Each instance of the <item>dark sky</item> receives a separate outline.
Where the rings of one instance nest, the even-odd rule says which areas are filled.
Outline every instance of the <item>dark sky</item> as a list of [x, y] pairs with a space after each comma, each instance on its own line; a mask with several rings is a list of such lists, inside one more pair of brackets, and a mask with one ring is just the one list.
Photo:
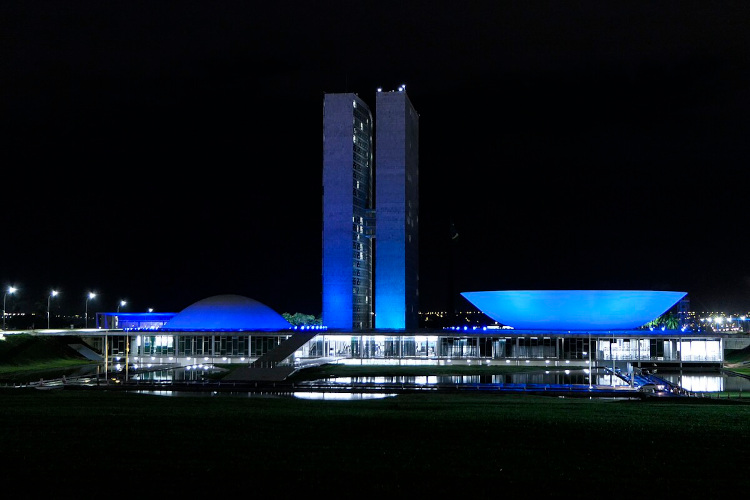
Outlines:
[[[169, 2], [4, 2], [0, 8], [0, 116], [3, 148], [0, 282], [21, 288], [14, 301], [45, 302], [50, 287], [61, 289], [60, 308], [83, 309], [87, 291], [100, 293], [90, 309], [113, 311], [121, 298], [130, 301], [129, 310], [177, 311], [213, 294], [234, 293], [254, 298], [281, 312], [321, 313], [322, 105], [325, 92], [356, 92], [374, 108], [375, 89], [393, 90], [403, 83], [420, 117], [420, 273], [423, 310], [444, 309], [462, 291], [501, 289], [654, 289], [688, 291], [694, 310], [750, 311], [750, 259], [748, 255], [748, 140], [750, 136], [750, 6], [745, 2], [442, 2], [438, 1], [236, 2], [214, 0]], [[451, 221], [460, 237], [449, 240]]]

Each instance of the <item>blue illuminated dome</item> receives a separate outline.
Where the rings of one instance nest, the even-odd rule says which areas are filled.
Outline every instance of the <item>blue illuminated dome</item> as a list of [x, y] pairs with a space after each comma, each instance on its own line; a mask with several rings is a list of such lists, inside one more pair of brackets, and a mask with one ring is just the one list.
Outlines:
[[518, 329], [575, 330], [624, 330], [638, 328], [657, 318], [667, 311], [685, 296], [687, 292], [630, 290], [503, 290], [501, 291], [486, 291], [464, 292], [460, 294], [485, 314], [500, 324]]
[[189, 306], [166, 323], [160, 330], [282, 330], [291, 328], [291, 324], [271, 308], [253, 299], [237, 295], [217, 295], [199, 301]]

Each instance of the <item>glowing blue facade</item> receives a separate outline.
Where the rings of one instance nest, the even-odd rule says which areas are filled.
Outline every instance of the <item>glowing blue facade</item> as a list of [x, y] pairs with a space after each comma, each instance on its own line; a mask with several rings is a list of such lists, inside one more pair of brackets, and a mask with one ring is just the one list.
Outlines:
[[418, 278], [418, 224], [419, 202], [418, 179], [418, 116], [403, 87], [397, 91], [376, 93], [376, 127], [366, 104], [353, 93], [326, 94], [324, 101], [323, 205], [323, 323], [331, 329], [394, 329], [417, 328], [419, 315]]
[[486, 291], [464, 292], [460, 294], [485, 314], [500, 324], [523, 330], [566, 330], [570, 331], [583, 330], [628, 330], [638, 328], [657, 318], [686, 296], [686, 292], [669, 291], [619, 290], [503, 290], [501, 291]]
[[419, 117], [402, 87], [394, 92], [377, 92], [376, 97], [376, 218], [375, 259], [375, 327], [379, 329], [413, 329], [418, 327], [419, 302], [418, 289], [418, 273], [419, 193], [418, 186], [419, 140]]
[[363, 329], [372, 327], [373, 288], [372, 275], [373, 261], [369, 222], [371, 218], [373, 205], [373, 120], [369, 108], [355, 93], [326, 94], [324, 100], [323, 167], [322, 294], [323, 309], [322, 316], [323, 323], [330, 328]]
[[131, 313], [119, 312], [108, 313], [96, 312], [96, 328], [115, 329], [119, 328], [128, 330], [133, 329], [142, 329], [144, 330], [161, 328], [177, 314], [175, 313], [153, 313], [155, 312]]

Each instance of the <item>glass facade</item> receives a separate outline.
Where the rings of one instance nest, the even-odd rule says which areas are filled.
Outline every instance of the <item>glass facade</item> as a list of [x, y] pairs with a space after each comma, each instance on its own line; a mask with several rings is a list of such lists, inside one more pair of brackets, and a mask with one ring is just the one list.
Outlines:
[[354, 144], [353, 157], [352, 244], [353, 248], [352, 263], [352, 328], [372, 328], [372, 244], [369, 225], [371, 219], [373, 187], [372, 176], [372, 120], [369, 110], [361, 105], [357, 106], [354, 100], [353, 105], [353, 140]]
[[[391, 362], [420, 364], [450, 360], [489, 362], [495, 361], [514, 362], [586, 364], [590, 361], [605, 367], [618, 361], [624, 364], [651, 363], [663, 363], [675, 366], [692, 363], [719, 364], [723, 362], [723, 338], [687, 337], [620, 337], [549, 335], [436, 334], [432, 335], [384, 335], [328, 334], [316, 334], [286, 359], [285, 364], [330, 358], [340, 361], [369, 360], [387, 364]], [[145, 362], [169, 364], [191, 364], [195, 361], [217, 363], [248, 363], [273, 351], [294, 334], [287, 333], [195, 332], [160, 334], [150, 332], [129, 332], [129, 335], [113, 333], [106, 336], [106, 342], [99, 336], [97, 344], [107, 349], [112, 362], [120, 362], [128, 355], [133, 362]]]
[[722, 359], [723, 346], [720, 339], [615, 339], [611, 340], [599, 340], [597, 360], [638, 360], [661, 361], [710, 362]]
[[514, 359], [578, 361], [587, 362], [590, 358], [595, 361], [620, 360], [624, 361], [723, 362], [723, 349], [721, 339], [622, 338], [610, 339], [580, 337], [550, 336], [434, 335], [430, 336], [386, 335], [366, 335], [358, 336], [336, 335], [319, 335], [297, 352], [296, 357], [308, 357], [329, 356], [354, 359], [403, 359], [474, 358], [482, 360]]

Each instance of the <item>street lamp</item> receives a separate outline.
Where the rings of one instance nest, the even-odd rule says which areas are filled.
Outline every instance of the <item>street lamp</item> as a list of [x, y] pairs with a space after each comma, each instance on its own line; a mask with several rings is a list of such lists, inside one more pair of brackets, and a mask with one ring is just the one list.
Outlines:
[[17, 292], [17, 288], [11, 286], [10, 285], [4, 294], [3, 299], [3, 328], [1, 329], [5, 330], [6, 328], [6, 297], [8, 293], [13, 294], [16, 290]]
[[88, 325], [88, 304], [89, 300], [94, 298], [95, 296], [96, 298], [96, 294], [90, 291], [86, 299], [86, 303], [85, 322], [85, 326], [87, 329]]
[[120, 307], [123, 306], [124, 306], [128, 303], [124, 300], [121, 300], [117, 307], [117, 312], [119, 313], [120, 311]]
[[49, 330], [50, 326], [50, 299], [53, 297], [57, 296], [59, 292], [54, 290], [53, 289], [48, 297], [47, 308], [47, 327]]

